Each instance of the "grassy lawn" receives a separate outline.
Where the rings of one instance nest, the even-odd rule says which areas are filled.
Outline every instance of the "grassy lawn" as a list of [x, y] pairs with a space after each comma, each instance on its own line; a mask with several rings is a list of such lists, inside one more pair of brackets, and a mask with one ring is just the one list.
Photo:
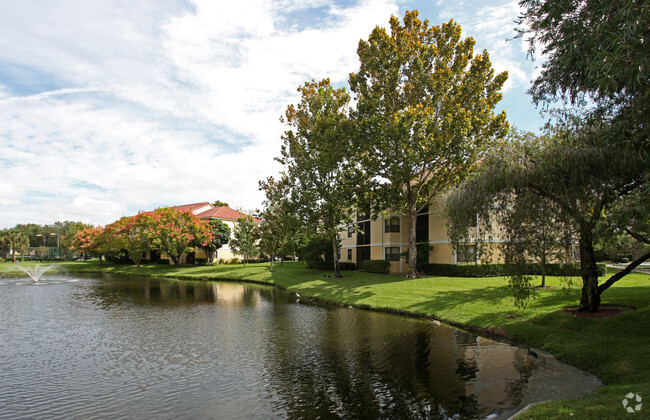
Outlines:
[[[56, 264], [61, 268], [74, 272], [84, 271], [169, 277], [195, 280], [228, 279], [272, 284], [300, 294], [303, 298], [312, 297], [344, 305], [434, 317], [450, 324], [478, 332], [493, 333], [548, 351], [563, 361], [597, 375], [606, 385], [591, 396], [576, 400], [550, 402], [536, 405], [519, 418], [562, 418], [583, 419], [606, 418], [650, 418], [650, 274], [630, 274], [606, 291], [602, 298], [602, 304], [631, 306], [637, 309], [605, 319], [578, 318], [560, 309], [578, 304], [579, 294], [578, 284], [568, 291], [560, 278], [547, 278], [547, 284], [557, 288], [548, 290], [538, 290], [526, 309], [519, 309], [514, 306], [503, 278], [461, 278], [435, 277], [407, 280], [400, 275], [383, 275], [344, 271], [344, 279], [327, 278], [325, 273], [305, 269], [302, 263], [285, 263], [283, 268], [276, 264], [274, 273], [270, 273], [268, 264], [230, 265], [176, 268], [162, 265], [132, 266], [100, 265], [95, 261]], [[646, 401], [641, 412], [627, 415], [620, 401], [630, 392], [640, 394]], [[0, 264], [0, 273], [11, 270], [12, 263]]]

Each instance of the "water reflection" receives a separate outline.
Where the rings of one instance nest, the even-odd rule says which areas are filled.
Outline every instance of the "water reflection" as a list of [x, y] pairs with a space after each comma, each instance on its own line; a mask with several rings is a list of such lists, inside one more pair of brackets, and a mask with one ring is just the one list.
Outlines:
[[[8, 356], [0, 373], [0, 418], [34, 417], [45, 412], [63, 417], [150, 416], [161, 418], [324, 418], [339, 417], [414, 418], [483, 417], [495, 413], [505, 416], [533, 400], [557, 396], [570, 397], [597, 383], [594, 378], [560, 363], [544, 353], [534, 360], [522, 349], [423, 321], [378, 313], [307, 303], [296, 304], [295, 296], [272, 288], [230, 283], [168, 281], [145, 278], [110, 278], [53, 285], [49, 293], [40, 293], [44, 288], [4, 288], [0, 294], [0, 316], [16, 322], [0, 335], [0, 353]], [[40, 323], [34, 322], [47, 310], [49, 318]], [[40, 305], [35, 311], [25, 310], [26, 305]], [[49, 384], [49, 398], [43, 394], [44, 384]], [[577, 381], [568, 389], [567, 376]], [[52, 399], [62, 402], [61, 407], [51, 403]], [[25, 405], [26, 392], [32, 394]], [[67, 381], [58, 375], [65, 371]]]

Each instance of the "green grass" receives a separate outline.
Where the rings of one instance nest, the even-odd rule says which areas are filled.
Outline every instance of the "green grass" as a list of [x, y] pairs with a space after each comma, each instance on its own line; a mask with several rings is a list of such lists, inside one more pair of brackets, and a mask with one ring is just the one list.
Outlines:
[[[650, 418], [650, 356], [650, 275], [636, 273], [629, 275], [606, 291], [602, 297], [602, 304], [629, 305], [637, 309], [606, 319], [578, 318], [560, 309], [578, 304], [579, 292], [578, 284], [568, 291], [560, 278], [547, 278], [547, 284], [557, 289], [538, 290], [525, 309], [515, 308], [504, 278], [461, 278], [435, 277], [407, 280], [401, 275], [384, 275], [344, 271], [344, 279], [326, 278], [327, 273], [308, 270], [300, 263], [285, 263], [282, 267], [276, 264], [274, 273], [270, 273], [268, 264], [228, 265], [178, 268], [160, 265], [134, 266], [99, 265], [96, 261], [57, 264], [62, 268], [74, 272], [88, 271], [121, 274], [146, 275], [188, 279], [220, 279], [248, 281], [275, 285], [299, 294], [304, 298], [310, 297], [348, 306], [434, 317], [450, 324], [486, 334], [496, 333], [547, 351], [563, 361], [597, 375], [606, 385], [590, 396], [576, 400], [548, 402], [534, 406], [519, 418], [546, 418], [569, 417], [573, 419], [618, 418], [625, 416], [621, 401], [628, 392], [638, 393], [647, 401], [641, 413], [627, 416], [631, 418]], [[0, 264], [0, 273], [11, 269], [12, 264]]]

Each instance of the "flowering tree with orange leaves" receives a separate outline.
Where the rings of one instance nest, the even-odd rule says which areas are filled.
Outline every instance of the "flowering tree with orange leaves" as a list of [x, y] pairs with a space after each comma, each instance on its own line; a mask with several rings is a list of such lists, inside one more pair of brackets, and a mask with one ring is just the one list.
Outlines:
[[205, 247], [212, 238], [212, 235], [208, 221], [196, 217], [189, 211], [183, 211], [171, 208], [165, 207], [157, 209], [149, 214], [150, 218], [149, 233], [154, 239], [153, 243], [154, 249], [158, 249], [167, 253], [172, 260], [175, 266], [179, 265], [181, 257], [183, 253], [190, 252], [192, 247], [199, 246]]
[[131, 260], [139, 267], [142, 259], [145, 252], [156, 248], [156, 235], [154, 232], [154, 224], [152, 214], [142, 212], [135, 216], [123, 217], [105, 228], [106, 230], [104, 239], [110, 246], [114, 250], [126, 249]]
[[[100, 226], [96, 227], [90, 227], [77, 231], [73, 237], [69, 249], [77, 252], [81, 252], [85, 261], [87, 256], [89, 253], [96, 253], [100, 251], [101, 237], [104, 229]], [[101, 260], [101, 252], [100, 254], [100, 262]]]

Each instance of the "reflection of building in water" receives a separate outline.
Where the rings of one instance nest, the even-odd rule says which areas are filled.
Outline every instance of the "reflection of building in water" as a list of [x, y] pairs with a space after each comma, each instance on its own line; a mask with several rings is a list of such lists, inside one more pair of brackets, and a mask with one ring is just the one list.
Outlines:
[[243, 285], [235, 283], [213, 283], [213, 288], [214, 294], [217, 300], [221, 303], [235, 303], [239, 304], [242, 302], [244, 295], [244, 289]]

